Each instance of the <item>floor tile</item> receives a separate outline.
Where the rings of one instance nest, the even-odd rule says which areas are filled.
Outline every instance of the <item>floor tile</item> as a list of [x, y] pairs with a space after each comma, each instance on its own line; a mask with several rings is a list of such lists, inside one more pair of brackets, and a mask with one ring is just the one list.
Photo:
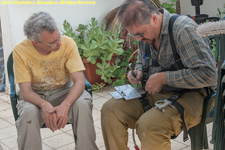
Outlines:
[[181, 149], [178, 150], [191, 150], [191, 147], [189, 146], [187, 146]]
[[108, 86], [104, 87], [104, 89], [100, 92], [95, 92], [93, 93], [99, 96], [108, 96], [110, 92], [115, 91], [115, 88], [114, 90], [112, 86]]
[[107, 99], [104, 97], [99, 96], [99, 97], [93, 100], [93, 105], [101, 105], [101, 106], [109, 99]]
[[0, 99], [0, 104], [5, 102], [5, 101]]
[[42, 144], [42, 149], [45, 150], [52, 150], [54, 149], [50, 147], [43, 143]]
[[213, 150], [213, 147], [214, 145], [210, 143], [210, 141], [212, 138], [212, 136], [208, 136], [208, 141], [209, 149], [207, 150]]
[[17, 131], [15, 126], [10, 125], [10, 126], [7, 127], [3, 129], [0, 129], [0, 140], [6, 139], [17, 135]]
[[[133, 142], [128, 141], [128, 146], [130, 150], [135, 150], [134, 146], [135, 146]], [[140, 144], [137, 144], [137, 145], [139, 148], [140, 150], [141, 148]]]
[[101, 131], [100, 133], [97, 133], [96, 136], [96, 143], [98, 147], [100, 147], [104, 146], [104, 143]]
[[94, 125], [100, 129], [101, 129], [101, 120], [96, 120], [94, 123]]
[[98, 150], [105, 150], [105, 147], [103, 146], [98, 148], [100, 149]]
[[6, 102], [10, 102], [10, 96], [6, 94], [4, 94], [0, 96], [0, 99]]
[[101, 133], [102, 135], [102, 131], [101, 128], [95, 126], [95, 130], [96, 134]]
[[73, 143], [69, 143], [71, 144], [68, 144], [64, 146], [54, 149], [56, 150], [75, 150], [75, 144]]
[[210, 136], [212, 135], [213, 123], [212, 122], [208, 124], [207, 125], [207, 135]]
[[70, 134], [68, 135], [74, 136], [73, 131], [72, 129], [67, 131], [64, 133]]
[[93, 101], [98, 98], [100, 97], [102, 97], [93, 92], [92, 96], [93, 100]]
[[16, 149], [17, 147], [17, 136], [15, 136], [2, 140], [1, 141], [2, 143], [6, 145], [10, 148], [12, 149]]
[[0, 143], [0, 150], [12, 150], [10, 148], [5, 145], [1, 142]]
[[[4, 120], [0, 117], [0, 129], [3, 129], [8, 127], [12, 125], [11, 124]], [[0, 111], [0, 113], [1, 113], [1, 112]]]
[[171, 140], [171, 150], [179, 150], [188, 146], [189, 145], [187, 145], [183, 143], [178, 142], [174, 140]]
[[6, 110], [12, 107], [11, 104], [10, 104], [6, 102], [2, 102], [0, 106], [0, 111]]
[[0, 96], [5, 95], [5, 92], [0, 92]]
[[15, 121], [14, 116], [11, 116], [7, 118], [4, 118], [5, 120], [6, 121], [12, 125], [15, 125]]
[[72, 130], [72, 124], [68, 124], [62, 129], [61, 130], [61, 131], [65, 131]]
[[14, 115], [13, 114], [11, 107], [8, 107], [10, 108], [0, 111], [0, 118], [8, 118]]
[[93, 102], [94, 109], [96, 109], [100, 111], [103, 105], [108, 99], [107, 99], [103, 97], [99, 97], [99, 98], [94, 101], [96, 102]]
[[54, 132], [53, 132], [48, 128], [41, 128], [41, 135], [42, 139], [44, 139], [58, 135], [62, 133], [62, 131], [61, 130], [57, 130]]
[[99, 120], [100, 120], [101, 116], [100, 110], [96, 109], [98, 108], [93, 108], [92, 112], [93, 118], [94, 121]]
[[190, 145], [191, 143], [190, 136], [189, 139], [187, 141], [183, 142], [183, 131], [174, 139], [173, 140], [177, 142], [182, 143], [185, 145]]
[[43, 143], [47, 144], [46, 145], [55, 149], [66, 145], [71, 143], [74, 142], [74, 138], [68, 134], [65, 133], [61, 133], [54, 136], [50, 137], [49, 137], [45, 139], [43, 139]]

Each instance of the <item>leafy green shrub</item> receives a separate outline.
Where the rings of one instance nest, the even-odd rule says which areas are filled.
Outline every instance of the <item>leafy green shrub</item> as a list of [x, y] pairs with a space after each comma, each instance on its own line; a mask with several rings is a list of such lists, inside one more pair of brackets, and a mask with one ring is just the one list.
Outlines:
[[[129, 60], [133, 58], [136, 60], [137, 55], [133, 56], [132, 57], [133, 51], [133, 49], [129, 48], [126, 50], [125, 50], [121, 56], [121, 63], [119, 64], [120, 68], [117, 69], [114, 73], [114, 74], [117, 79], [114, 83], [113, 81], [113, 85], [123, 85], [127, 83], [128, 83], [127, 74], [129, 70], [128, 71]], [[133, 45], [136, 45], [137, 47], [138, 43], [136, 39], [133, 43]], [[136, 62], [133, 63], [136, 64]]]
[[92, 91], [97, 92], [103, 91], [102, 90], [105, 85], [104, 83], [95, 83], [97, 84], [92, 84]]
[[[98, 24], [98, 21], [94, 18], [91, 18], [91, 23], [88, 25], [84, 25], [80, 24], [76, 30], [76, 32], [73, 29], [69, 22], [65, 20], [63, 24], [65, 32], [65, 36], [66, 35], [72, 38], [77, 44], [79, 51], [80, 54], [82, 58], [86, 58], [88, 62], [93, 63], [91, 64], [96, 64], [99, 69], [96, 70], [96, 74], [101, 75], [101, 79], [110, 84], [112, 83], [111, 77], [115, 77], [112, 73], [119, 68], [118, 64], [120, 60], [116, 60], [114, 64], [110, 66], [110, 59], [111, 61], [113, 55], [122, 55], [124, 50], [122, 48], [122, 43], [125, 41], [122, 39], [120, 39], [120, 31], [118, 27], [115, 27], [114, 31], [107, 31], [106, 28], [106, 24], [102, 24], [101, 28]], [[101, 60], [102, 61], [97, 63], [97, 59]], [[80, 34], [76, 34], [77, 31]]]
[[[223, 19], [223, 17], [224, 13], [225, 14], [225, 10], [221, 11], [218, 7], [217, 9], [218, 14], [217, 15], [220, 19], [222, 19], [220, 20], [225, 19], [225, 15], [224, 17]], [[225, 8], [225, 2], [223, 7]]]
[[170, 0], [170, 3], [165, 3], [167, 2], [162, 3], [162, 5], [161, 6], [171, 13], [175, 14], [176, 12], [176, 8], [175, 8], [177, 0]]

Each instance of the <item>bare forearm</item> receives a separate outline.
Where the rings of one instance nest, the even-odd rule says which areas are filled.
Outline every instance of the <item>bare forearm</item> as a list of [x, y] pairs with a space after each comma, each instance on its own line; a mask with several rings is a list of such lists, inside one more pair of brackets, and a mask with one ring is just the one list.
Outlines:
[[20, 88], [21, 95], [23, 99], [39, 107], [40, 108], [42, 108], [44, 104], [45, 105], [47, 103], [49, 103], [43, 99], [37, 94], [32, 90], [28, 90], [26, 89]]
[[64, 104], [65, 104], [70, 107], [73, 103], [77, 100], [84, 90], [85, 86], [83, 85], [85, 84], [84, 81], [78, 81], [76, 82], [75, 82], [73, 86], [71, 88], [67, 96], [63, 102], [61, 103]]

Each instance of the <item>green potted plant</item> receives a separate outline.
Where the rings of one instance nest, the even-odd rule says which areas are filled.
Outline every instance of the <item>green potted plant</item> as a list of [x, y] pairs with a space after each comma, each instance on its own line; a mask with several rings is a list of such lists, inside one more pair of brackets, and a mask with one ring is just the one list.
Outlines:
[[134, 48], [126, 48], [124, 52], [120, 57], [120, 61], [121, 60], [119, 64], [120, 66], [121, 67], [117, 69], [114, 73], [115, 77], [116, 76], [117, 79], [114, 83], [113, 81], [113, 85], [123, 85], [129, 83], [127, 76], [127, 74], [129, 71], [130, 70], [128, 66], [130, 64], [128, 63], [133, 63], [134, 67], [135, 66], [137, 58], [137, 55], [136, 55], [138, 51], [137, 44], [138, 46], [138, 41], [136, 40], [132, 42], [132, 45], [136, 46], [136, 48], [134, 52]]
[[[106, 31], [105, 28], [106, 28], [105, 24], [102, 24], [102, 26], [98, 26], [98, 22], [95, 18], [91, 18], [91, 23], [88, 25], [84, 25], [80, 24], [76, 30], [76, 33], [73, 29], [69, 22], [65, 20], [63, 24], [65, 32], [65, 36], [66, 35], [72, 38], [76, 43], [78, 47], [79, 52], [85, 65], [86, 69], [84, 73], [86, 77], [89, 81], [92, 84], [96, 82], [99, 83], [103, 81], [110, 84], [112, 83], [112, 78], [114, 77], [113, 73], [119, 66], [118, 67], [119, 59], [115, 60], [115, 56], [118, 55], [122, 55], [123, 53], [122, 44], [124, 40], [119, 38], [120, 32], [119, 28], [117, 27], [112, 31]], [[86, 63], [92, 64], [90, 69], [89, 67], [88, 69], [88, 64]], [[97, 73], [98, 77], [94, 77]]]
[[[223, 18], [224, 13], [225, 14], [225, 10], [221, 11], [218, 7], [217, 9], [218, 13], [217, 15], [220, 20], [225, 20], [225, 16]], [[225, 9], [225, 2], [223, 6]]]
[[176, 12], [176, 7], [175, 9], [176, 3], [178, 0], [170, 0], [170, 3], [164, 2], [164, 4], [163, 2], [161, 6], [171, 13], [175, 14]]

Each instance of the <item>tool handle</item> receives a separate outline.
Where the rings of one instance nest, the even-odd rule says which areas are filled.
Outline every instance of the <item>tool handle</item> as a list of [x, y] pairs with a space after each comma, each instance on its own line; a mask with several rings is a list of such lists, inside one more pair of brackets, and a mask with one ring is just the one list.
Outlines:
[[137, 75], [135, 74], [133, 70], [131, 72], [132, 76], [136, 78]]
[[135, 150], [140, 150], [138, 146], [134, 146]]
[[136, 78], [137, 75], [134, 73], [133, 66], [131, 62], [129, 65], [129, 67], [131, 71], [132, 76]]

